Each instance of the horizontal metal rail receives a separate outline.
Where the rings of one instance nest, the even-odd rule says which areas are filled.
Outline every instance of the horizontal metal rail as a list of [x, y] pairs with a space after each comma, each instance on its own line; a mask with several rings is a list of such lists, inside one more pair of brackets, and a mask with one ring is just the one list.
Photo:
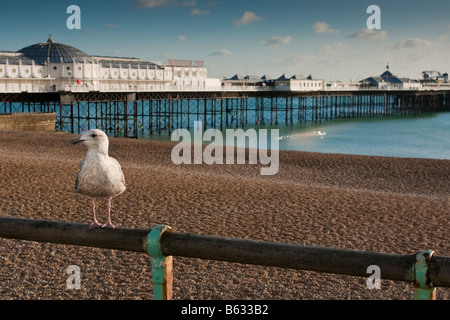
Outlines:
[[[139, 252], [155, 252], [154, 248], [149, 248], [149, 243], [161, 247], [156, 249], [167, 257], [178, 256], [240, 263], [346, 275], [368, 277], [367, 268], [372, 265], [378, 266], [381, 271], [381, 278], [391, 280], [418, 283], [418, 271], [417, 267], [419, 254], [406, 255], [297, 245], [242, 239], [238, 239], [174, 232], [168, 227], [162, 228], [158, 226], [160, 234], [150, 240], [150, 234], [156, 232], [150, 230], [125, 228], [88, 230], [88, 225], [84, 224], [43, 220], [35, 220], [7, 217], [0, 217], [0, 237], [33, 241], [72, 245], [94, 247]], [[425, 252], [425, 258], [423, 258], [424, 251], [420, 251], [420, 257], [426, 260], [424, 272], [425, 279], [420, 280], [422, 284], [434, 287], [450, 287], [450, 257], [439, 257], [434, 254]]]

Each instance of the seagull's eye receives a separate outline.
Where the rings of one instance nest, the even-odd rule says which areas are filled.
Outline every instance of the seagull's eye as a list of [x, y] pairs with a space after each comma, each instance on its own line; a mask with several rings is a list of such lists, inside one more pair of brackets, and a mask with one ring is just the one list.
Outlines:
[[91, 134], [91, 137], [95, 138], [97, 136], [94, 132], [94, 134]]

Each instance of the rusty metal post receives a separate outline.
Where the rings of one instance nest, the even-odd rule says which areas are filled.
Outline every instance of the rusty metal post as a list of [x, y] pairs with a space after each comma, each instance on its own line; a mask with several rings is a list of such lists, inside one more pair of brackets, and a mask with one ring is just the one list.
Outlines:
[[168, 226], [162, 225], [157, 225], [152, 229], [147, 238], [147, 250], [150, 256], [151, 262], [153, 286], [154, 300], [172, 300], [173, 269], [173, 261], [172, 256], [164, 256], [161, 247], [161, 235], [167, 230], [172, 229]]
[[416, 258], [416, 262], [414, 267], [415, 275], [415, 289], [414, 296], [415, 300], [436, 300], [436, 289], [431, 281], [429, 277], [429, 266], [431, 259], [435, 252], [431, 250], [422, 250], [417, 253]]

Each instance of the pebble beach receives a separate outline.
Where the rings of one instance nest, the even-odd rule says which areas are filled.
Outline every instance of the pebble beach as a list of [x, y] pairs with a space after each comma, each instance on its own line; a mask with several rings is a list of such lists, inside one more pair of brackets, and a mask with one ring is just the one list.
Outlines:
[[[422, 249], [433, 249], [438, 256], [450, 256], [449, 226], [450, 202], [450, 160], [396, 158], [314, 153], [295, 151], [280, 151], [279, 172], [272, 176], [260, 176], [260, 165], [174, 165], [171, 160], [172, 142], [111, 138], [109, 154], [121, 163], [127, 185], [126, 191], [112, 201], [112, 222], [119, 227], [151, 229], [158, 224], [165, 224], [180, 232], [304, 245], [403, 254], [412, 254]], [[143, 299], [153, 299], [150, 260], [145, 254], [104, 249], [52, 244], [0, 238], [0, 299]], [[91, 199], [73, 192], [79, 162], [87, 151], [83, 146], [70, 146], [69, 141], [80, 136], [66, 133], [40, 132], [0, 132], [0, 216], [91, 223]], [[227, 299], [280, 300], [394, 300], [411, 300], [414, 296], [414, 284], [382, 280], [380, 290], [368, 290], [365, 278], [179, 257], [174, 257], [173, 298], [177, 300], [223, 300]], [[81, 271], [81, 289], [68, 291], [66, 269], [71, 265], [78, 265]], [[106, 201], [97, 201], [97, 217], [100, 222], [106, 222]], [[450, 300], [450, 288], [437, 288], [437, 299]]]

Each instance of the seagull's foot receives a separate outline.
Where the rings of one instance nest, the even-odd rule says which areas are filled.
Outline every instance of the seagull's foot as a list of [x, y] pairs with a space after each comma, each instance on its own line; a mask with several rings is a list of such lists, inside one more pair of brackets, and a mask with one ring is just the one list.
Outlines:
[[111, 222], [108, 222], [100, 227], [104, 228], [109, 229], [113, 229], [117, 226], [114, 226]]
[[102, 225], [96, 221], [95, 221], [90, 225], [88, 230], [91, 231], [97, 228], [102, 227]]

